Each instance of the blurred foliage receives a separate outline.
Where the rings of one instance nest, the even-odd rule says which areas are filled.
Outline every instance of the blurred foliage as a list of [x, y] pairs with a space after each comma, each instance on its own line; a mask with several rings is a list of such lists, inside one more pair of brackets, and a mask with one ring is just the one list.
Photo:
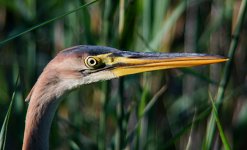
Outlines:
[[[25, 31], [26, 33], [0, 45], [0, 123], [2, 127], [10, 103], [13, 92], [15, 92], [12, 111], [9, 118], [7, 137], [5, 145], [6, 149], [21, 149], [27, 105], [24, 100], [44, 67], [57, 52], [65, 48], [80, 44], [103, 45], [109, 46], [124, 50], [139, 51], [184, 52], [198, 52], [215, 54], [227, 56], [242, 0], [163, 0], [158, 1], [146, 0], [121, 0], [117, 1], [111, 0], [98, 1], [73, 13], [65, 15], [69, 12], [91, 1], [87, 0], [60, 1], [56, 0], [43, 1], [31, 0], [0, 0], [0, 42]], [[77, 90], [70, 93], [63, 101], [58, 110], [51, 129], [50, 144], [51, 149], [181, 149], [220, 149], [224, 148], [217, 128], [212, 137], [212, 143], [206, 147], [204, 142], [207, 132], [207, 123], [210, 118], [212, 106], [208, 93], [212, 93], [212, 99], [215, 99], [223, 73], [224, 63], [214, 65], [191, 68], [167, 70], [128, 76], [123, 78], [84, 86]], [[231, 75], [224, 93], [224, 99], [219, 102], [221, 106], [217, 113], [217, 120], [221, 126], [222, 130], [232, 149], [246, 149], [247, 127], [247, 67], [247, 55], [246, 51], [247, 45], [247, 20], [246, 16], [242, 19], [243, 23], [239, 38], [230, 73]], [[18, 74], [20, 78], [17, 88], [14, 87]], [[34, 30], [27, 31], [35, 26], [40, 26]], [[42, 26], [43, 22], [54, 20]], [[62, 15], [62, 18], [55, 18]]]

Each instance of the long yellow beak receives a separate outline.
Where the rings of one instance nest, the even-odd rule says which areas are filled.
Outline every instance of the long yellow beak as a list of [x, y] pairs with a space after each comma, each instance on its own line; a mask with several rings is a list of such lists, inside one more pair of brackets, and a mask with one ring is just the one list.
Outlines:
[[150, 71], [165, 69], [174, 68], [188, 67], [218, 63], [227, 61], [229, 59], [216, 55], [199, 54], [195, 53], [145, 53], [127, 52], [118, 53], [117, 56], [111, 57], [111, 61], [109, 65], [110, 65], [114, 66], [112, 70], [111, 70], [117, 77], [133, 74]]

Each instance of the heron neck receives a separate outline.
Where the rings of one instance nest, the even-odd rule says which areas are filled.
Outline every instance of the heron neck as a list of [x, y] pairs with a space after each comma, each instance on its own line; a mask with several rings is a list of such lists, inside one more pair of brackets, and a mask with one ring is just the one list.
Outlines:
[[49, 148], [49, 138], [50, 130], [52, 122], [53, 119], [58, 106], [60, 102], [60, 97], [59, 99], [54, 91], [56, 91], [56, 84], [52, 84], [44, 81], [51, 81], [48, 79], [42, 79], [42, 75], [36, 83], [32, 91], [28, 108], [26, 116], [26, 121], [24, 135], [23, 147], [21, 148], [24, 150], [48, 150]]
[[[45, 103], [40, 103], [41, 100], [34, 100], [38, 102], [35, 102], [32, 100], [29, 105], [27, 112], [25, 129], [24, 136], [23, 150], [48, 150], [49, 148], [49, 138], [50, 130], [53, 118], [58, 104], [55, 103], [50, 101], [51, 102]], [[53, 99], [52, 101], [57, 101]]]

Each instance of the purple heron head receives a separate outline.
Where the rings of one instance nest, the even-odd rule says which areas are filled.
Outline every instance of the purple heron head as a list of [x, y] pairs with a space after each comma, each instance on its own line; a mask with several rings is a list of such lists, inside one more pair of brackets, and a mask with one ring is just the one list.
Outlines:
[[50, 128], [53, 117], [61, 99], [60, 97], [64, 95], [65, 93], [85, 84], [116, 78], [127, 75], [150, 71], [157, 70], [174, 68], [189, 67], [223, 62], [228, 60], [227, 58], [216, 55], [201, 54], [193, 53], [165, 53], [139, 52], [121, 51], [113, 48], [100, 46], [94, 46], [82, 45], [63, 50], [52, 60], [47, 65], [29, 94], [26, 100], [29, 101], [29, 105], [27, 113], [23, 147], [24, 150], [37, 149], [48, 149], [49, 143], [49, 136]]

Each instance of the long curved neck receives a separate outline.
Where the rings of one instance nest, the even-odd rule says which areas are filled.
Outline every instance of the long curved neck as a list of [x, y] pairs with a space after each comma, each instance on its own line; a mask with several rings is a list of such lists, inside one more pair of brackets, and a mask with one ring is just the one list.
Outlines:
[[58, 97], [56, 93], [57, 88], [56, 85], [56, 81], [49, 79], [47, 79], [47, 75], [41, 75], [39, 79], [36, 83], [29, 95], [30, 100], [27, 112], [26, 118], [26, 122], [24, 134], [24, 138], [22, 150], [48, 150], [49, 148], [49, 135], [52, 121], [54, 117], [54, 115], [59, 103], [59, 101]]
[[[25, 128], [24, 137], [23, 150], [48, 150], [49, 148], [49, 135], [52, 121], [56, 110], [57, 104], [52, 102], [48, 103], [43, 103], [35, 102], [31, 101], [28, 108], [26, 119], [26, 124]], [[39, 101], [41, 100], [37, 100], [35, 101]]]

